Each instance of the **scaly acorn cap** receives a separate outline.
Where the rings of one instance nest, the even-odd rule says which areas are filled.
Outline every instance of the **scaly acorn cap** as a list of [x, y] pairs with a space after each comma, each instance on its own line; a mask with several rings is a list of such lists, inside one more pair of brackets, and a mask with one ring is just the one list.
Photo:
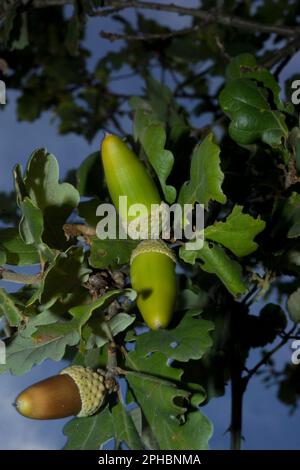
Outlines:
[[173, 251], [161, 240], [156, 239], [158, 240], [144, 240], [132, 251], [130, 260], [130, 264], [132, 264], [133, 260], [138, 256], [144, 253], [160, 253], [165, 255], [169, 257], [175, 264], [176, 262], [176, 257]]
[[106, 395], [106, 390], [104, 382], [104, 376], [97, 372], [93, 372], [90, 368], [86, 368], [77, 365], [73, 365], [64, 369], [60, 373], [60, 375], [66, 374], [71, 377], [77, 386], [78, 387], [81, 401], [81, 409], [77, 416], [78, 417], [84, 417], [92, 415], [101, 407]]

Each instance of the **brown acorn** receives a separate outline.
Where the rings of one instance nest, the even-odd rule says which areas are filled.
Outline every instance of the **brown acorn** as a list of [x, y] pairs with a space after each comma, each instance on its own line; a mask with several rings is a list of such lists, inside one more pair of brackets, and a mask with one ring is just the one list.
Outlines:
[[31, 386], [22, 392], [16, 399], [16, 407], [19, 413], [28, 418], [44, 420], [64, 418], [70, 416], [84, 417], [92, 415], [100, 408], [106, 396], [105, 375], [98, 372], [94, 372], [90, 369], [81, 366], [73, 365], [62, 370], [59, 375], [50, 377]]

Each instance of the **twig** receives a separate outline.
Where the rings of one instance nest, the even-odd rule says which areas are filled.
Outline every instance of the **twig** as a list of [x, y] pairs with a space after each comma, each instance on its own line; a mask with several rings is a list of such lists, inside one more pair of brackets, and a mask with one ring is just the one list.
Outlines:
[[118, 40], [132, 41], [141, 42], [153, 41], [158, 40], [164, 41], [178, 36], [187, 35], [199, 30], [199, 26], [195, 26], [193, 27], [187, 28], [175, 31], [171, 31], [166, 33], [157, 33], [141, 35], [137, 34], [138, 35], [130, 35], [101, 31], [100, 34], [101, 37], [109, 40], [112, 42]]
[[168, 71], [174, 82], [177, 87], [180, 83], [180, 82], [177, 76], [176, 77], [176, 73], [171, 69], [169, 70]]
[[72, 4], [73, 2], [73, 0], [34, 0], [33, 2], [33, 6], [37, 8], [41, 8], [51, 6], [62, 6], [68, 4]]
[[195, 75], [194, 74], [187, 78], [183, 81], [178, 83], [174, 91], [174, 93], [175, 95], [180, 92], [180, 90], [184, 89], [188, 86], [191, 86], [196, 82], [202, 79], [202, 77], [206, 75], [212, 68], [212, 66], [210, 65], [203, 70], [199, 72]]
[[[286, 59], [284, 58], [289, 57], [295, 53], [300, 47], [300, 40], [299, 36], [298, 36], [287, 43], [284, 47], [279, 50], [275, 51], [267, 60], [263, 62], [262, 66], [266, 68], [270, 68], [280, 61]], [[278, 70], [276, 73], [278, 74]]]
[[116, 345], [114, 341], [115, 340], [111, 340], [109, 345], [108, 348], [107, 355], [108, 353], [107, 362], [107, 370], [110, 372], [114, 373], [118, 365], [117, 362], [117, 360]]
[[283, 333], [279, 336], [288, 340], [300, 340], [300, 336], [298, 335], [291, 335], [287, 333]]
[[231, 450], [241, 450], [242, 432], [243, 400], [245, 389], [245, 385], [242, 380], [242, 375], [244, 367], [244, 363], [241, 352], [240, 334], [240, 330], [242, 319], [245, 315], [246, 309], [242, 304], [235, 304], [230, 307], [231, 311], [231, 323], [230, 327], [232, 336], [231, 337], [231, 342], [230, 355], [231, 359], [230, 364], [231, 390], [231, 418], [229, 430], [230, 430], [231, 444]]
[[240, 358], [238, 356], [237, 360], [233, 359], [233, 363], [231, 369], [231, 422], [229, 430], [230, 430], [231, 442], [231, 450], [241, 450], [242, 432], [242, 420], [243, 398], [245, 389], [244, 385], [242, 381], [242, 370], [240, 362]]
[[249, 301], [251, 303], [253, 299], [251, 299], [252, 296], [256, 297], [256, 295], [260, 289], [261, 288], [256, 285], [245, 295], [246, 296], [242, 299], [241, 303], [247, 306]]
[[221, 54], [226, 61], [229, 62], [231, 61], [231, 57], [226, 51], [224, 45], [221, 40], [219, 36], [220, 35], [216, 35], [215, 39], [217, 47], [219, 48]]
[[[102, 16], [107, 15], [117, 10], [118, 11], [130, 8], [135, 8], [159, 11], [165, 11], [182, 15], [194, 17], [209, 23], [215, 23], [248, 31], [264, 33], [274, 33], [279, 36], [288, 37], [300, 36], [300, 29], [297, 27], [293, 27], [262, 24], [256, 21], [248, 20], [235, 16], [224, 15], [214, 11], [205, 11], [198, 8], [190, 8], [172, 4], [163, 4], [132, 0], [133, 1], [123, 0], [103, 0], [103, 6], [106, 8], [102, 8], [89, 12], [90, 16]], [[51, 6], [61, 6], [69, 4], [73, 4], [73, 0], [34, 0], [31, 6], [38, 8], [43, 8]]]
[[39, 284], [41, 279], [41, 278], [40, 274], [34, 275], [29, 275], [17, 273], [13, 271], [4, 269], [5, 268], [0, 267], [0, 280], [4, 280], [10, 282], [18, 283], [23, 284]]
[[261, 367], [266, 364], [273, 354], [275, 353], [283, 347], [289, 340], [291, 336], [290, 336], [295, 330], [297, 325], [293, 325], [291, 329], [280, 342], [265, 355], [249, 372], [243, 379], [243, 380], [246, 386], [253, 375], [254, 376]]
[[284, 58], [280, 62], [276, 68], [275, 70], [274, 68], [273, 74], [276, 79], [277, 81], [278, 79], [280, 74], [285, 67], [286, 67], [290, 60], [291, 60], [292, 56], [291, 53]]
[[117, 372], [116, 371], [118, 367], [117, 358], [117, 346], [115, 342], [110, 328], [108, 323], [104, 322], [103, 326], [103, 330], [109, 340], [109, 343], [107, 351], [107, 362], [106, 366], [107, 372], [108, 377], [114, 377]]
[[[103, 1], [105, 7], [111, 7], [120, 9], [136, 8], [160, 11], [166, 11], [192, 17], [198, 18], [205, 22], [221, 24], [227, 26], [231, 26], [236, 28], [250, 31], [270, 33], [274, 33], [281, 36], [291, 37], [300, 35], [300, 28], [284, 27], [273, 25], [266, 25], [250, 20], [245, 20], [236, 16], [232, 16], [217, 14], [214, 12], [206, 11], [196, 8], [189, 8], [176, 5], [171, 3], [169, 4], [163, 4], [141, 1], [107, 0]], [[100, 10], [92, 13], [93, 16], [101, 15], [104, 13]]]
[[136, 72], [130, 72], [128, 73], [122, 74], [114, 76], [113, 75], [110, 79], [110, 82], [115, 81], [123, 80], [128, 78], [132, 78], [132, 77], [136, 76]]

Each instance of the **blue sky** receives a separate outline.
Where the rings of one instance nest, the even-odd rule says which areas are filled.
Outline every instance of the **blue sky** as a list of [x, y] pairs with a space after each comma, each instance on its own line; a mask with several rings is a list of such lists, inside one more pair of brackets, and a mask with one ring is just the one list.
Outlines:
[[[101, 128], [95, 139], [89, 146], [84, 139], [75, 135], [59, 136], [54, 125], [50, 123], [51, 115], [47, 114], [33, 124], [16, 122], [15, 103], [16, 93], [8, 92], [8, 103], [0, 114], [0, 139], [1, 143], [0, 158], [1, 167], [0, 180], [0, 190], [12, 190], [12, 169], [15, 164], [20, 163], [25, 166], [31, 152], [39, 147], [45, 147], [58, 158], [62, 178], [69, 169], [78, 167], [87, 155], [98, 149], [102, 132]], [[12, 404], [17, 394], [28, 385], [45, 377], [57, 373], [65, 364], [47, 361], [22, 377], [16, 377], [6, 374], [0, 377], [0, 449], [57, 449], [63, 446], [65, 439], [62, 433], [62, 428], [66, 420], [43, 422], [28, 420], [18, 415]], [[245, 400], [244, 421], [245, 449], [299, 449], [299, 412], [289, 417], [289, 410], [276, 399], [276, 388], [266, 389], [256, 377], [250, 384]], [[225, 396], [211, 401], [204, 411], [214, 423], [215, 432], [210, 445], [215, 449], [229, 448], [229, 434], [224, 434], [229, 424], [230, 416], [230, 393], [228, 388]], [[87, 43], [93, 52], [91, 64], [107, 51], [119, 47], [118, 43], [109, 43], [99, 39], [98, 33], [101, 28], [111, 32], [113, 26], [111, 20], [106, 18], [90, 20], [88, 30]], [[165, 13], [158, 14], [153, 12], [148, 15], [155, 18], [159, 14], [160, 21], [177, 28], [188, 26], [187, 18]], [[139, 85], [136, 81], [126, 81], [114, 84], [127, 93], [137, 93]], [[299, 55], [294, 58], [281, 76], [282, 80], [298, 70]], [[280, 365], [290, 361], [292, 351], [289, 344], [277, 355]], [[256, 352], [249, 358], [253, 364], [260, 358]], [[185, 1], [185, 6], [193, 6], [196, 1]], [[0, 282], [0, 287], [7, 287], [7, 283]], [[125, 125], [130, 128], [128, 120]]]

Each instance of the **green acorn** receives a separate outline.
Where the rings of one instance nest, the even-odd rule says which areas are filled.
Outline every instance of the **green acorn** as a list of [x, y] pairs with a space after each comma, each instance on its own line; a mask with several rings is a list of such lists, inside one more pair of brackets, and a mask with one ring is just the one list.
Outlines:
[[136, 249], [132, 252], [131, 261], [130, 274], [132, 286], [137, 293], [137, 305], [147, 325], [154, 330], [167, 327], [172, 319], [176, 300], [176, 275], [175, 271], [176, 263], [176, 259], [172, 250], [168, 248], [166, 244], [159, 240], [145, 240], [140, 243]]
[[28, 418], [43, 420], [64, 418], [70, 416], [84, 417], [92, 415], [101, 407], [106, 395], [105, 376], [98, 372], [94, 372], [90, 369], [81, 366], [73, 365], [62, 370], [59, 375], [51, 377], [34, 384], [22, 392], [16, 399], [16, 407], [19, 413]]
[[128, 216], [128, 212], [119, 205], [119, 196], [127, 196], [127, 208], [134, 204], [143, 204], [147, 209], [149, 214], [151, 214], [151, 205], [154, 204], [160, 205], [161, 199], [159, 192], [153, 180], [142, 163], [138, 158], [127, 146], [121, 139], [113, 135], [107, 134], [102, 142], [101, 153], [105, 176], [109, 192], [112, 200], [118, 212], [123, 220], [130, 222], [136, 218], [132, 216]]

